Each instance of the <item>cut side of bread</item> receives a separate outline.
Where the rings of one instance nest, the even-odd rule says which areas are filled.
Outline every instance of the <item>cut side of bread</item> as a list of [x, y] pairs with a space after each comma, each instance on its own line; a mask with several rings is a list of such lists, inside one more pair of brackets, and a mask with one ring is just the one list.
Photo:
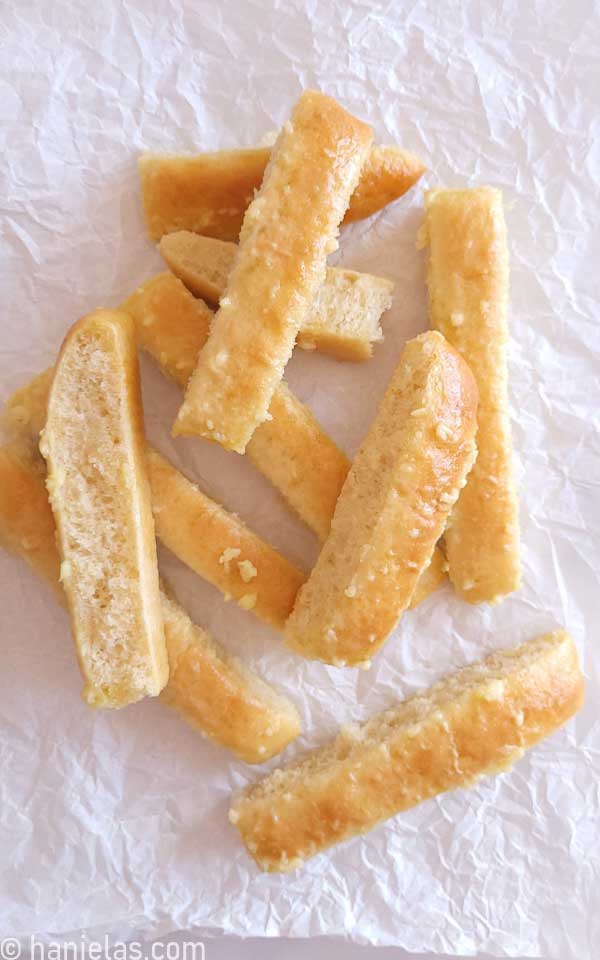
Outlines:
[[269, 625], [281, 630], [293, 606], [296, 594], [306, 575], [254, 533], [237, 517], [209, 498], [156, 451], [148, 446], [147, 459], [157, 536], [166, 547], [200, 576], [215, 586], [229, 599], [233, 598], [242, 608], [251, 611]]
[[496, 603], [519, 587], [521, 578], [518, 503], [513, 467], [512, 443], [508, 399], [507, 344], [508, 336], [508, 252], [501, 191], [486, 187], [472, 190], [435, 190], [427, 192], [425, 233], [429, 243], [428, 288], [431, 325], [442, 333], [471, 367], [479, 388], [478, 433], [478, 459], [453, 512], [445, 536], [450, 578], [459, 596], [470, 603]]
[[[204, 629], [192, 622], [166, 587], [161, 592], [161, 609], [170, 669], [169, 681], [159, 696], [160, 701], [175, 710], [186, 722], [248, 763], [261, 763], [283, 750], [301, 732], [298, 714], [292, 703], [236, 659], [229, 656]], [[38, 576], [50, 586], [60, 604], [66, 606], [64, 591], [59, 579], [60, 559], [56, 542], [56, 528], [45, 484], [45, 466], [42, 459], [32, 457], [30, 449], [17, 441], [0, 449], [0, 545], [9, 552], [23, 559]]]
[[[146, 223], [150, 238], [157, 243], [164, 234], [180, 230], [188, 230], [227, 241], [237, 242], [246, 210], [260, 186], [272, 152], [269, 147], [204, 153], [192, 156], [169, 154], [143, 154], [138, 162]], [[372, 148], [364, 164], [359, 182], [352, 196], [344, 222], [350, 222], [370, 216], [406, 193], [422, 175], [425, 169], [422, 163], [415, 155], [396, 146], [380, 146]]]
[[355, 458], [336, 505], [331, 530], [307, 583], [301, 588], [284, 633], [286, 645], [302, 655], [337, 665], [363, 665], [380, 648], [411, 600], [421, 574], [429, 564], [437, 542], [443, 532], [448, 515], [474, 461], [477, 401], [477, 390], [469, 368], [438, 332], [429, 332], [407, 343], [367, 436]]
[[134, 325], [128, 314], [100, 309], [73, 325], [60, 351], [49, 396], [46, 423], [39, 448], [48, 466], [47, 484], [57, 528], [61, 565], [61, 578], [67, 598], [75, 642], [84, 682], [83, 697], [91, 707], [120, 707], [146, 696], [157, 696], [168, 680], [168, 663], [161, 615], [155, 538], [145, 461], [143, 421]]
[[349, 114], [333, 99], [313, 90], [303, 93], [277, 140], [259, 192], [246, 212], [238, 250], [224, 296], [212, 323], [209, 338], [200, 354], [173, 428], [174, 435], [198, 435], [216, 441], [226, 448], [243, 453], [257, 426], [268, 418], [271, 399], [282, 378], [300, 328], [306, 320], [318, 290], [325, 280], [326, 258], [337, 246], [338, 229], [372, 141], [372, 129]]
[[318, 749], [283, 769], [277, 769], [233, 800], [229, 819], [237, 827], [247, 850], [263, 871], [289, 871], [301, 866], [304, 860], [333, 845], [370, 830], [383, 821], [446, 791], [472, 786], [480, 777], [509, 770], [525, 751], [565, 723], [581, 707], [585, 690], [574, 642], [565, 631], [556, 631], [504, 652], [493, 654], [481, 663], [467, 667], [362, 724], [344, 729], [330, 745]]
[[[296, 344], [305, 350], [317, 350], [341, 360], [356, 361], [368, 360], [372, 356], [373, 344], [383, 340], [380, 321], [382, 315], [392, 304], [393, 283], [383, 278], [349, 270], [327, 267], [324, 283], [319, 289], [308, 314], [297, 336]], [[237, 244], [198, 235], [187, 230], [164, 235], [158, 247], [167, 265], [195, 296], [217, 303], [226, 290], [229, 276], [237, 251]]]

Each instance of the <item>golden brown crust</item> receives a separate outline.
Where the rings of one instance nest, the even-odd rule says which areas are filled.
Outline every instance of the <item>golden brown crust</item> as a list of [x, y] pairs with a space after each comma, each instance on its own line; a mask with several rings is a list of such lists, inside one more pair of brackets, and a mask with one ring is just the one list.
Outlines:
[[195, 434], [218, 442], [226, 448], [243, 453], [257, 426], [267, 418], [270, 402], [292, 352], [296, 336], [325, 277], [327, 255], [337, 246], [335, 238], [371, 143], [372, 131], [329, 97], [314, 91], [306, 91], [299, 99], [274, 148], [261, 188], [245, 215], [237, 256], [228, 281], [227, 292], [212, 322], [210, 334], [190, 381], [172, 431], [176, 434]]
[[[369, 359], [372, 354], [373, 344], [383, 339], [380, 323], [381, 314], [391, 306], [393, 283], [383, 278], [353, 271], [328, 267], [324, 284], [320, 287], [296, 339], [296, 345], [307, 350], [317, 350], [341, 360], [357, 362]], [[164, 235], [159, 245], [159, 250], [169, 268], [195, 296], [217, 303], [226, 290], [228, 279], [237, 251], [237, 245], [184, 231]]]
[[442, 332], [471, 367], [479, 388], [478, 435], [478, 459], [454, 510], [445, 536], [450, 578], [459, 596], [472, 603], [495, 602], [520, 587], [518, 499], [513, 475], [511, 430], [508, 410], [506, 346], [507, 342], [508, 256], [501, 192], [490, 188], [473, 190], [434, 190], [428, 192], [426, 202], [426, 229], [430, 247], [428, 281], [431, 325]]
[[325, 432], [310, 409], [299, 401], [283, 381], [274, 395], [270, 407], [271, 419], [264, 422], [255, 432], [246, 450], [246, 455], [277, 489], [281, 491], [288, 502], [320, 539], [327, 537], [336, 502], [350, 466], [349, 460]]
[[[293, 704], [219, 647], [206, 631], [191, 622], [184, 610], [165, 591], [161, 591], [161, 605], [170, 670], [169, 680], [158, 699], [175, 710], [189, 723], [248, 763], [263, 762], [282, 750], [300, 731], [298, 714]], [[45, 465], [41, 458], [33, 459], [25, 445], [17, 442], [0, 449], [0, 544], [9, 552], [24, 559], [33, 571], [51, 587], [61, 605], [66, 606], [64, 591], [59, 581], [60, 561], [55, 535], [56, 530], [45, 484]]]
[[344, 222], [348, 223], [369, 217], [407, 192], [420, 178], [425, 171], [424, 165], [415, 154], [395, 146], [373, 146], [361, 172], [359, 183], [352, 197]]
[[49, 584], [64, 606], [64, 593], [59, 582], [60, 570], [60, 560], [55, 538], [55, 524], [45, 485], [45, 464], [40, 457], [35, 458], [23, 443], [14, 442], [0, 448], [0, 545], [8, 552], [22, 557], [28, 565]]
[[[167, 154], [143, 154], [139, 166], [146, 223], [151, 240], [158, 241], [165, 234], [179, 230], [188, 230], [226, 241], [237, 241], [245, 212], [261, 184], [271, 153], [271, 147], [207, 153], [187, 157]], [[398, 147], [373, 147], [364, 164], [359, 182], [352, 196], [344, 222], [350, 222], [372, 215], [407, 192], [424, 172], [424, 166], [415, 155]]]
[[127, 314], [101, 309], [79, 320], [69, 331], [59, 353], [48, 401], [47, 418], [40, 449], [47, 462], [49, 496], [57, 527], [62, 583], [66, 594], [76, 648], [85, 685], [82, 696], [91, 707], [119, 707], [159, 693], [168, 680], [168, 664], [160, 606], [155, 537], [144, 451], [144, 430], [136, 346], [132, 319]]
[[524, 751], [565, 723], [582, 706], [584, 686], [574, 643], [565, 631], [557, 631], [468, 667], [360, 726], [340, 733], [333, 743], [306, 756], [288, 767], [275, 771], [233, 800], [230, 815], [252, 857], [263, 871], [286, 871], [298, 867], [307, 858], [327, 848], [369, 830], [381, 822], [442, 792], [472, 785], [477, 778], [509, 769]]
[[162, 605], [170, 668], [169, 682], [160, 695], [161, 701], [177, 711], [187, 722], [250, 764], [261, 763], [281, 752], [300, 732], [299, 716], [293, 704], [237, 661], [220, 649], [206, 631], [192, 622], [182, 608], [162, 593]]
[[451, 509], [472, 465], [475, 452], [477, 389], [468, 367], [438, 332], [429, 332], [407, 343], [369, 432], [353, 462], [335, 509], [330, 533], [307, 583], [301, 589], [285, 629], [285, 644], [304, 656], [340, 665], [362, 664], [378, 650], [411, 600], [419, 578], [430, 561]]
[[254, 533], [239, 519], [204, 494], [155, 450], [147, 448], [148, 468], [157, 535], [163, 544], [200, 576], [215, 586], [228, 598], [232, 598], [270, 625], [281, 630], [292, 608], [297, 591], [305, 579], [305, 574]]

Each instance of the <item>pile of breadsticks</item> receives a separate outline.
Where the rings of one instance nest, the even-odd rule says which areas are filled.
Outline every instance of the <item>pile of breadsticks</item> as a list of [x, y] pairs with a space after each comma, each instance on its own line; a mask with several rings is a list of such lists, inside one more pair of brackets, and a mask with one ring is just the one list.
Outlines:
[[[271, 148], [181, 157], [147, 155], [139, 162], [147, 226], [170, 270], [148, 280], [116, 310], [98, 310], [72, 325], [54, 364], [10, 398], [5, 411], [11, 438], [0, 451], [0, 541], [48, 581], [69, 612], [88, 705], [117, 708], [154, 695], [247, 763], [260, 763], [284, 749], [300, 732], [295, 706], [225, 651], [184, 611], [158, 573], [155, 537], [227, 598], [282, 632], [283, 641], [294, 654], [349, 668], [366, 667], [403, 615], [448, 577], [460, 598], [471, 603], [497, 603], [520, 586], [518, 504], [512, 473], [506, 363], [508, 260], [501, 194], [493, 189], [428, 191], [421, 242], [429, 248], [428, 283], [431, 331], [407, 342], [364, 443], [351, 464], [284, 382], [284, 370], [295, 345], [353, 361], [367, 361], [381, 336], [380, 318], [391, 302], [392, 284], [386, 279], [326, 266], [341, 224], [370, 215], [411, 188], [424, 170], [417, 158], [399, 148], [373, 146], [370, 128], [322, 93], [306, 91]], [[302, 860], [436, 794], [508, 767], [529, 747], [566, 721], [582, 703], [583, 685], [575, 646], [566, 632], [556, 631], [468, 667], [363, 724], [343, 730], [331, 744], [269, 774], [233, 800], [230, 815], [251, 855], [264, 870], [291, 870]], [[300, 570], [182, 474], [145, 440], [137, 355], [141, 346], [185, 392], [172, 432], [200, 437], [248, 456], [323, 543], [313, 571]]]

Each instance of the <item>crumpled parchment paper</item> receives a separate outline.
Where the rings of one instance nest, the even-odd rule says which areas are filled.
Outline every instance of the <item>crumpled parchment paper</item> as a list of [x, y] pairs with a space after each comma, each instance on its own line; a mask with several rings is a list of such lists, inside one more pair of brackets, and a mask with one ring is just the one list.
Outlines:
[[[284, 877], [258, 875], [226, 818], [230, 793], [259, 774], [204, 740], [156, 701], [115, 713], [86, 710], [65, 615], [23, 565], [0, 553], [3, 667], [0, 673], [0, 843], [1, 849], [0, 932], [18, 936], [103, 932], [119, 939], [191, 927], [247, 935], [336, 935], [419, 951], [587, 958], [600, 941], [600, 759], [598, 619], [599, 604], [600, 326], [598, 322], [599, 10], [593, 3], [371, 3], [364, 0], [276, 0], [31, 2], [3, 5], [1, 78], [2, 334], [2, 398], [51, 361], [69, 324], [94, 307], [115, 304], [162, 265], [144, 234], [135, 159], [142, 149], [190, 151], [251, 144], [284, 121], [301, 88], [318, 85], [374, 125], [378, 142], [397, 142], [422, 154], [430, 170], [424, 182], [379, 217], [345, 231], [337, 260], [350, 267], [382, 273], [396, 281], [395, 305], [385, 319], [386, 340], [369, 364], [352, 365], [296, 351], [287, 378], [341, 445], [352, 454], [367, 428], [405, 340], [427, 326], [424, 255], [414, 250], [425, 185], [497, 184], [505, 190], [512, 261], [511, 395], [522, 502], [524, 581], [521, 592], [494, 610], [461, 605], [447, 587], [406, 617], [369, 672], [328, 668], [285, 653], [278, 637], [163, 553], [163, 567], [196, 619], [295, 700], [303, 716], [304, 736], [288, 753], [322, 742], [343, 722], [364, 717], [494, 648], [519, 642], [557, 624], [567, 625], [579, 644], [588, 680], [588, 704], [573, 723], [529, 754], [512, 773], [426, 804]], [[293, 559], [309, 565], [316, 556], [316, 542], [247, 461], [197, 440], [171, 441], [169, 432], [179, 394], [146, 359], [143, 363], [148, 434], [177, 464]]]

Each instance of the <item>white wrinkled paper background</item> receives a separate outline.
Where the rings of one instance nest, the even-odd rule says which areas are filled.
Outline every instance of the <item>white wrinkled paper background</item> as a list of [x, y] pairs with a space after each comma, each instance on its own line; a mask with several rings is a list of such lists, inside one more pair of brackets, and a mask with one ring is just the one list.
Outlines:
[[[135, 159], [141, 150], [195, 151], [252, 144], [283, 121], [302, 88], [318, 85], [373, 124], [378, 142], [397, 142], [422, 154], [431, 172], [408, 196], [371, 221], [345, 231], [338, 260], [347, 266], [382, 273], [396, 282], [396, 303], [385, 321], [386, 340], [370, 363], [356, 367], [298, 351], [289, 367], [289, 381], [339, 443], [352, 454], [367, 428], [404, 341], [427, 325], [423, 254], [414, 251], [424, 186], [491, 183], [505, 190], [512, 261], [511, 395], [522, 498], [524, 582], [521, 592], [496, 610], [463, 606], [447, 587], [406, 617], [368, 674], [305, 662], [283, 650], [279, 638], [164, 554], [163, 566], [196, 619], [298, 703], [305, 732], [295, 749], [323, 742], [343, 722], [363, 717], [498, 646], [513, 644], [560, 623], [568, 626], [580, 646], [588, 680], [588, 704], [573, 723], [529, 754], [512, 773], [424, 805], [284, 877], [259, 875], [226, 819], [230, 794], [259, 774], [196, 734], [159, 703], [146, 702], [119, 713], [86, 710], [65, 616], [24, 565], [0, 553], [2, 668], [0, 672], [0, 933], [14, 935], [106, 932], [115, 937], [155, 935], [196, 925], [204, 931], [273, 936], [337, 935], [419, 951], [588, 958], [600, 940], [600, 759], [598, 617], [600, 592], [599, 285], [600, 55], [599, 7], [590, 0], [539, 2], [370, 3], [366, 0], [83, 2], [23, 0], [0, 4], [2, 276], [1, 399], [51, 361], [69, 324], [93, 307], [114, 305], [162, 265], [144, 233]], [[179, 392], [143, 359], [148, 433], [178, 465], [294, 560], [310, 564], [317, 554], [315, 541], [250, 464], [198, 440], [169, 440]]]

